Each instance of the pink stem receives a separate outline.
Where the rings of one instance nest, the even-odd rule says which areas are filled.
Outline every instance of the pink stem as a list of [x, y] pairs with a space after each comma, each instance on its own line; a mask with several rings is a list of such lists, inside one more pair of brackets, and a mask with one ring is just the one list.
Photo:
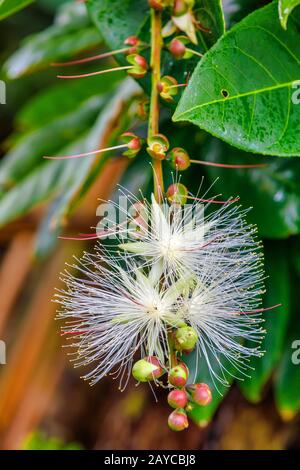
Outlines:
[[62, 79], [71, 79], [84, 78], [93, 76], [100, 75], [117, 71], [127, 70], [133, 68], [133, 66], [123, 66], [121, 67], [117, 67], [110, 69], [103, 70], [95, 72], [85, 74], [77, 75], [71, 75], [67, 76], [63, 75], [58, 75], [57, 78]]
[[58, 156], [45, 156], [42, 158], [53, 160], [63, 160], [80, 158], [84, 157], [91, 156], [105, 152], [129, 147], [125, 144], [122, 144], [122, 145], [111, 147], [106, 148], [79, 154], [72, 155]]

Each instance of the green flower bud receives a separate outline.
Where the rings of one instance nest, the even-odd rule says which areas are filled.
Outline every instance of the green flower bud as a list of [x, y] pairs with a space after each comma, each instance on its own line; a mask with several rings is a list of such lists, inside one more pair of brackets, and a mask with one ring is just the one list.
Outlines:
[[189, 326], [183, 326], [185, 327], [178, 328], [175, 334], [175, 345], [177, 350], [182, 352], [185, 351], [189, 351], [193, 350], [197, 343], [198, 339], [198, 335], [196, 331], [193, 327]]
[[171, 184], [167, 191], [167, 197], [169, 202], [181, 205], [185, 205], [187, 201], [188, 191], [186, 187], [182, 184], [181, 183]]
[[166, 159], [165, 158], [167, 150], [168, 152], [169, 146], [169, 142], [167, 138], [163, 135], [161, 134], [156, 134], [149, 138], [148, 139], [148, 144], [147, 151], [149, 155], [153, 158], [160, 160]]
[[140, 382], [146, 382], [154, 380], [160, 378], [165, 372], [158, 359], [154, 356], [150, 356], [136, 362], [132, 369], [132, 374], [135, 379]]

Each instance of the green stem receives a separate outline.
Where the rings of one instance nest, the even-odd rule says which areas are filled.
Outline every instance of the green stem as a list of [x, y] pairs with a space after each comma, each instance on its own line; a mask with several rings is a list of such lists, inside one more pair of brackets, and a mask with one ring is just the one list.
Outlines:
[[[161, 53], [162, 45], [161, 32], [162, 28], [161, 13], [151, 8], [151, 59], [152, 81], [150, 104], [149, 124], [148, 133], [149, 138], [159, 133], [159, 116], [160, 112], [159, 101], [158, 83], [160, 82], [161, 74]], [[154, 180], [154, 195], [159, 203], [164, 192], [164, 184], [163, 179], [162, 164], [160, 160], [155, 159], [153, 160]]]

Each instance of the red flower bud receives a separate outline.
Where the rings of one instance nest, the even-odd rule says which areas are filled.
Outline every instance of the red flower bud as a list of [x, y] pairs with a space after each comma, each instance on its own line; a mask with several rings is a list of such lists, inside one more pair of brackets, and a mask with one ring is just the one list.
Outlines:
[[125, 39], [124, 44], [126, 45], [133, 46], [137, 46], [140, 42], [139, 38], [136, 36], [129, 36], [129, 37]]
[[155, 356], [149, 356], [140, 360], [135, 363], [132, 369], [132, 374], [135, 379], [140, 382], [146, 382], [160, 378], [165, 372], [165, 371], [159, 361]]
[[172, 54], [174, 58], [179, 60], [183, 58], [185, 56], [186, 52], [186, 48], [183, 42], [180, 40], [176, 38], [174, 38], [169, 45], [169, 50], [171, 54]]
[[185, 408], [188, 402], [188, 396], [185, 390], [173, 390], [169, 392], [168, 397], [168, 404], [173, 408]]
[[168, 376], [168, 380], [170, 384], [176, 387], [181, 388], [185, 386], [187, 382], [189, 374], [189, 371], [186, 365], [182, 362], [177, 365], [170, 370]]
[[168, 158], [174, 168], [180, 170], [178, 171], [183, 171], [190, 167], [190, 159], [188, 153], [182, 148], [176, 147], [169, 153]]
[[130, 132], [126, 132], [121, 135], [121, 137], [125, 144], [127, 144], [128, 150], [124, 152], [123, 151], [123, 155], [128, 157], [131, 158], [135, 157], [141, 149], [142, 145], [142, 139], [134, 134]]
[[202, 406], [206, 406], [211, 402], [212, 398], [212, 394], [210, 388], [207, 384], [203, 383], [190, 385], [189, 384], [188, 389], [191, 395], [193, 402], [197, 404]]
[[174, 411], [169, 415], [168, 422], [169, 428], [174, 431], [182, 431], [187, 428], [188, 428], [189, 425], [187, 416], [184, 410], [178, 409]]

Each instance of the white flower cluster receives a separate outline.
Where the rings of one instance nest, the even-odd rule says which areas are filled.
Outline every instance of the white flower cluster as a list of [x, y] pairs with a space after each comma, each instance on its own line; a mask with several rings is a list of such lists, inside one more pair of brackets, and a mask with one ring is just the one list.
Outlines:
[[[85, 377], [92, 385], [109, 373], [120, 379], [120, 387], [125, 387], [130, 376], [133, 361], [136, 355], [157, 357], [164, 368], [169, 368], [170, 345], [168, 339], [171, 332], [183, 325], [189, 325], [197, 331], [198, 339], [194, 355], [196, 367], [201, 367], [201, 361], [206, 359], [213, 381], [227, 383], [229, 368], [234, 376], [241, 377], [246, 371], [250, 357], [261, 355], [260, 344], [263, 334], [260, 304], [263, 291], [263, 276], [261, 247], [255, 236], [256, 228], [245, 223], [246, 211], [234, 204], [229, 203], [211, 211], [211, 204], [202, 205], [196, 202], [186, 207], [167, 203], [158, 204], [152, 195], [151, 203], [144, 200], [138, 203], [138, 214], [127, 213], [128, 222], [127, 229], [122, 231], [118, 252], [111, 251], [99, 244], [95, 254], [86, 254], [71, 267], [79, 272], [77, 277], [67, 271], [61, 276], [68, 288], [57, 293], [56, 300], [62, 305], [58, 317], [65, 320], [63, 330], [75, 351], [75, 365], [91, 367]], [[131, 204], [136, 203], [128, 196]]]

